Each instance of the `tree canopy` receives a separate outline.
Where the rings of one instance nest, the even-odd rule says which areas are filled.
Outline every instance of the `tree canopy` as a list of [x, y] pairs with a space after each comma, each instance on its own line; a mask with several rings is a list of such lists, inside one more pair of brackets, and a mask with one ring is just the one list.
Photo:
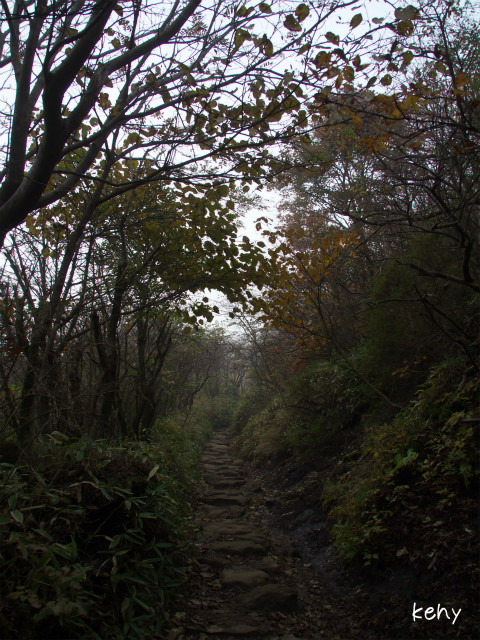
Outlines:
[[[31, 212], [55, 204], [82, 183], [92, 189], [102, 186], [102, 199], [109, 199], [140, 185], [159, 180], [169, 182], [177, 179], [204, 183], [234, 175], [257, 179], [274, 161], [265, 148], [273, 142], [286, 139], [308, 123], [305, 102], [318, 82], [308, 69], [318, 47], [332, 48], [339, 38], [323, 31], [326, 21], [355, 5], [352, 1], [311, 5], [290, 1], [254, 4], [213, 0], [142, 1], [124, 0], [25, 2], [3, 0], [0, 8], [2, 89], [5, 96], [3, 154], [0, 194], [0, 224], [1, 240]], [[129, 175], [112, 175], [107, 168], [127, 158], [134, 158], [134, 171]]]

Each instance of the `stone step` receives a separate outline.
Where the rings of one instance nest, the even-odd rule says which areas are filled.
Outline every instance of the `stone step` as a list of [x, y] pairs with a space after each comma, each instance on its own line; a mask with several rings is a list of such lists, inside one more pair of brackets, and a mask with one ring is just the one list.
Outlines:
[[248, 611], [270, 611], [293, 612], [298, 610], [298, 595], [295, 589], [287, 585], [272, 583], [268, 583], [257, 587], [246, 593], [242, 594], [236, 598], [236, 602], [243, 608]]
[[223, 493], [220, 494], [216, 493], [210, 495], [203, 498], [203, 502], [208, 505], [220, 506], [224, 506], [237, 505], [244, 506], [250, 501], [250, 497], [243, 494], [237, 494], [231, 495]]
[[221, 584], [225, 586], [238, 586], [246, 588], [253, 588], [268, 582], [270, 576], [264, 571], [257, 569], [242, 567], [230, 567], [222, 570], [219, 577]]
[[215, 542], [211, 544], [211, 549], [219, 553], [234, 554], [232, 555], [246, 556], [250, 554], [254, 554], [258, 555], [266, 553], [266, 546], [258, 543], [245, 540], [237, 540], [233, 541], [225, 541]]

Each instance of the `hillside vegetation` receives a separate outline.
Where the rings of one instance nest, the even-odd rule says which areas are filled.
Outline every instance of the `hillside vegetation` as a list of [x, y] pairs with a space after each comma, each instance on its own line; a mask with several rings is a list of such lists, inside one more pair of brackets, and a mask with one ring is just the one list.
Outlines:
[[[198, 467], [202, 449], [212, 430], [231, 427], [238, 455], [265, 471], [265, 485], [278, 483], [278, 509], [291, 515], [302, 509], [323, 518], [323, 540], [375, 600], [390, 571], [402, 595], [382, 596], [376, 631], [395, 607], [400, 620], [415, 599], [461, 607], [465, 612], [450, 633], [470, 639], [476, 619], [479, 467], [480, 119], [480, 36], [477, 7], [466, 0], [384, 3], [373, 17], [371, 3], [210, 0], [152, 0], [16, 2], [0, 2], [0, 66], [4, 95], [0, 149], [0, 497], [0, 634], [7, 639], [161, 638], [174, 600], [188, 579], [193, 537], [191, 513], [202, 484]], [[251, 238], [243, 234], [242, 217], [247, 210], [271, 211], [271, 200], [279, 201], [274, 223], [260, 215]]]

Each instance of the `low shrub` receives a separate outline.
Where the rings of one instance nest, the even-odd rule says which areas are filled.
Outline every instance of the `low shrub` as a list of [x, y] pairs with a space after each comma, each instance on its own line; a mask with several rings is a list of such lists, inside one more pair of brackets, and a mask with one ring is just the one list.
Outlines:
[[362, 393], [362, 387], [352, 371], [342, 364], [330, 361], [322, 361], [309, 367], [294, 377], [288, 390], [287, 401], [292, 413], [298, 414], [300, 418], [296, 427], [288, 430], [287, 439], [292, 448], [304, 455], [313, 456], [325, 450], [336, 438], [338, 433], [351, 427], [359, 418], [358, 409], [361, 403]]
[[[471, 549], [474, 533], [470, 521], [478, 485], [479, 460], [478, 433], [480, 422], [477, 402], [480, 385], [478, 376], [473, 376], [459, 387], [464, 367], [460, 361], [448, 361], [434, 368], [425, 384], [421, 386], [416, 398], [389, 423], [371, 426], [367, 431], [360, 459], [350, 464], [345, 475], [324, 486], [323, 499], [333, 524], [332, 530], [334, 541], [343, 557], [349, 560], [360, 558], [367, 564], [400, 558], [426, 571], [443, 562], [445, 571], [454, 547], [462, 557], [462, 549]], [[414, 546], [407, 549], [404, 542], [407, 538]]]
[[265, 393], [264, 389], [258, 386], [254, 386], [246, 391], [239, 399], [233, 411], [231, 424], [232, 430], [235, 435], [239, 435], [247, 425], [250, 419], [255, 416], [271, 402], [271, 393]]
[[235, 441], [240, 457], [247, 460], [268, 461], [272, 462], [288, 453], [291, 449], [288, 442], [288, 431], [295, 429], [295, 422], [289, 409], [285, 407], [282, 399], [277, 397], [253, 417], [249, 419], [245, 427]]
[[[43, 447], [43, 454], [35, 467], [0, 464], [0, 489], [2, 509], [0, 516], [0, 554], [1, 580], [0, 635], [6, 639], [96, 638], [101, 639], [144, 638], [161, 631], [167, 606], [177, 586], [183, 582], [188, 539], [186, 528], [189, 514], [188, 495], [181, 478], [182, 465], [192, 461], [192, 439], [186, 435], [181, 442], [173, 443], [180, 433], [164, 430], [162, 445], [142, 442], [127, 442], [108, 444], [104, 442], [72, 441], [58, 433], [52, 434]], [[186, 452], [182, 464], [171, 460], [171, 452]], [[171, 450], [163, 445], [170, 442]]]
[[212, 430], [212, 412], [210, 406], [201, 404], [188, 412], [180, 411], [158, 418], [156, 423], [149, 435], [149, 441], [156, 451], [166, 471], [192, 490], [197, 485], [200, 475], [197, 463], [200, 457], [205, 442]]
[[340, 364], [329, 361], [323, 361], [310, 366], [293, 376], [283, 393], [254, 411], [252, 416], [246, 409], [253, 409], [257, 406], [251, 399], [253, 395], [237, 409], [237, 429], [243, 421], [243, 429], [238, 439], [240, 456], [250, 459], [262, 459], [280, 457], [294, 452], [307, 459], [323, 453], [335, 442], [339, 435], [359, 420], [359, 408], [362, 401], [362, 387], [350, 370]]

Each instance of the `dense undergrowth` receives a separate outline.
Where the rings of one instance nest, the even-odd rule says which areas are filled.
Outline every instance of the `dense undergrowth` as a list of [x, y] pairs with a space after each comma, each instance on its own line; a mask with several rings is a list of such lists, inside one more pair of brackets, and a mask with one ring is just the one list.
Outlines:
[[[292, 378], [282, 395], [274, 396], [263, 410], [256, 412], [259, 402], [252, 391], [239, 406], [234, 423], [240, 455], [263, 465], [273, 458], [277, 466], [294, 463], [303, 476], [297, 487], [298, 496], [305, 496], [301, 485], [307, 483], [311, 503], [319, 504], [330, 525], [331, 539], [345, 563], [366, 578], [398, 572], [414, 577], [411, 594], [435, 602], [463, 603], [465, 614], [456, 633], [466, 638], [476, 618], [475, 605], [478, 592], [478, 545], [479, 437], [480, 417], [478, 407], [480, 380], [461, 358], [453, 358], [433, 366], [422, 383], [410, 391], [410, 400], [401, 408], [383, 407], [355, 375], [338, 362], [323, 362], [309, 367]], [[310, 473], [317, 468], [321, 459], [321, 473]]]
[[190, 505], [197, 478], [195, 470], [203, 442], [211, 428], [207, 412], [197, 410], [186, 416], [178, 414], [159, 421], [147, 441], [123, 441], [117, 442], [72, 440], [57, 431], [47, 436], [35, 447], [35, 464], [0, 464], [0, 487], [2, 510], [0, 518], [0, 567], [1, 575], [0, 636], [5, 639], [48, 640], [70, 638], [144, 638], [160, 632], [176, 589], [184, 581], [189, 555], [189, 527]]

